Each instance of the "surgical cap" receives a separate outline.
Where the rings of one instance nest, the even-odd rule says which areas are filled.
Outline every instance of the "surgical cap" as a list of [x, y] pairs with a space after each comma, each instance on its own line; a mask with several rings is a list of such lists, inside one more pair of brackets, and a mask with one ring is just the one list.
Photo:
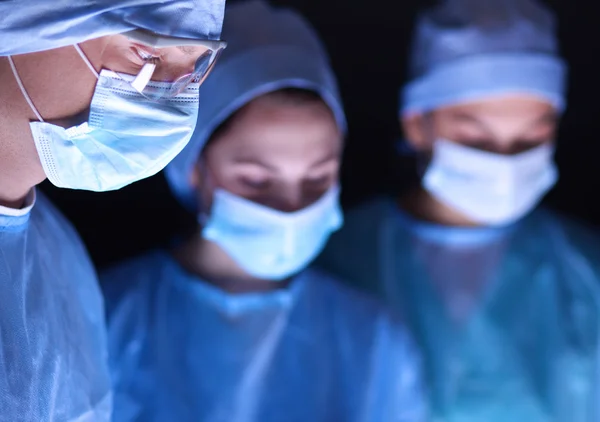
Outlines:
[[75, 44], [104, 36], [116, 34], [136, 29], [146, 29], [163, 35], [197, 39], [219, 39], [222, 25], [225, 0], [0, 0], [0, 56], [15, 55], [47, 50]]
[[529, 94], [551, 103], [560, 111], [564, 109], [567, 67], [559, 56], [556, 36], [555, 19], [551, 12], [533, 0], [448, 0], [423, 14], [417, 22], [409, 73], [412, 81], [403, 89], [401, 115], [407, 115], [425, 112], [441, 107], [508, 94]]
[[200, 89], [201, 102], [196, 129], [191, 140], [181, 153], [167, 166], [166, 175], [175, 196], [190, 210], [196, 210], [196, 192], [190, 183], [190, 175], [204, 145], [217, 127], [238, 110], [254, 99], [267, 93], [287, 88], [300, 88], [317, 92], [331, 109], [340, 128], [346, 132], [346, 121], [334, 74], [330, 66], [327, 54], [311, 26], [297, 13], [285, 8], [272, 8], [266, 2], [253, 0], [228, 7], [223, 32], [228, 42], [228, 46], [218, 64]]

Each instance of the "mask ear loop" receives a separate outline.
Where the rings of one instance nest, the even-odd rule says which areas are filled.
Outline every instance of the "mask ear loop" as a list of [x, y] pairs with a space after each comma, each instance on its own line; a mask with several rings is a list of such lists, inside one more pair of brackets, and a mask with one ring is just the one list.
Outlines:
[[[11, 56], [7, 56], [11, 70], [15, 79], [24, 98], [37, 118], [41, 122], [45, 122], [45, 121], [33, 103], [24, 86], [24, 85], [16, 68], [16, 66]], [[74, 47], [89, 69], [90, 69], [97, 79], [99, 78], [99, 75], [87, 57], [81, 49], [76, 43]]]
[[[147, 61], [143, 66], [141, 70], [134, 80], [130, 83], [133, 88], [140, 93], [142, 92], [151, 80], [152, 77], [156, 68], [156, 64], [151, 61]], [[73, 46], [87, 66], [99, 80], [99, 75], [92, 64], [78, 44], [74, 44]], [[150, 59], [150, 57], [144, 59]]]
[[73, 46], [81, 58], [97, 79], [99, 79], [99, 75], [92, 64], [78, 44], [74, 44]]
[[25, 88], [19, 75], [13, 60], [11, 56], [7, 56], [13, 74], [18, 85], [24, 98], [36, 116], [36, 117], [40, 122], [44, 122], [44, 120], [39, 112], [33, 103]]

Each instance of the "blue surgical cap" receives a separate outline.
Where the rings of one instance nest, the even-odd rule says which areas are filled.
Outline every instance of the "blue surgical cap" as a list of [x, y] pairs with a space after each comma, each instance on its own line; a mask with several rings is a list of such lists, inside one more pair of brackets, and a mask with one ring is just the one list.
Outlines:
[[108, 35], [116, 34], [135, 29], [146, 29], [163, 35], [197, 39], [219, 39], [222, 25], [225, 0], [0, 0], [0, 56], [15, 55], [47, 50], [75, 44]]
[[341, 129], [346, 132], [346, 121], [335, 78], [326, 52], [313, 29], [301, 16], [289, 9], [271, 7], [266, 2], [254, 0], [236, 4], [227, 8], [223, 33], [229, 44], [219, 62], [200, 89], [201, 102], [196, 129], [191, 140], [184, 149], [166, 168], [167, 179], [176, 197], [190, 210], [196, 210], [196, 192], [190, 183], [190, 175], [204, 145], [217, 127], [234, 113], [252, 100], [264, 94], [286, 88], [300, 88], [317, 92], [331, 109]]
[[528, 94], [549, 102], [560, 111], [564, 110], [567, 67], [559, 55], [556, 36], [555, 19], [551, 12], [534, 0], [447, 0], [421, 16], [417, 23], [410, 66], [410, 76], [412, 80], [401, 92], [402, 115], [426, 112], [441, 107], [498, 96], [512, 94]]

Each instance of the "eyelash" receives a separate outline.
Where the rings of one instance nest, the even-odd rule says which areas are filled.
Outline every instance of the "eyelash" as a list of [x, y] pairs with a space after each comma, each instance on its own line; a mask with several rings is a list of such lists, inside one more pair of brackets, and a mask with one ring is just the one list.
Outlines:
[[311, 188], [315, 187], [317, 188], [321, 187], [329, 182], [330, 178], [329, 176], [325, 176], [315, 179], [310, 179], [305, 182], [306, 185]]
[[264, 189], [268, 188], [270, 184], [268, 180], [262, 180], [258, 181], [252, 180], [245, 178], [241, 178], [241, 183], [247, 187], [254, 189]]
[[134, 54], [137, 56], [138, 60], [142, 60], [143, 62], [150, 61], [152, 60], [157, 61], [161, 60], [161, 57], [154, 54], [150, 51], [150, 49], [145, 47], [141, 45], [134, 45], [133, 48]]

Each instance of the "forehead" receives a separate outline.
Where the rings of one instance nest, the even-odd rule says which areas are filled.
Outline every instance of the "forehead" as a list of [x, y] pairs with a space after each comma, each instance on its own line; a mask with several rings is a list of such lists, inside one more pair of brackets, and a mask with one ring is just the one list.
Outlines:
[[234, 147], [236, 152], [241, 153], [251, 150], [261, 149], [267, 153], [284, 152], [304, 150], [308, 152], [316, 148], [340, 149], [342, 140], [342, 134], [330, 109], [322, 101], [314, 101], [297, 104], [285, 102], [279, 102], [265, 98], [259, 98], [250, 103], [235, 115], [230, 125], [216, 143], [225, 146]]
[[483, 118], [519, 118], [524, 120], [529, 119], [536, 120], [546, 118], [550, 119], [558, 117], [558, 112], [551, 103], [533, 95], [506, 95], [479, 100], [440, 108], [432, 112], [433, 116], [452, 118], [458, 119], [466, 117]]

